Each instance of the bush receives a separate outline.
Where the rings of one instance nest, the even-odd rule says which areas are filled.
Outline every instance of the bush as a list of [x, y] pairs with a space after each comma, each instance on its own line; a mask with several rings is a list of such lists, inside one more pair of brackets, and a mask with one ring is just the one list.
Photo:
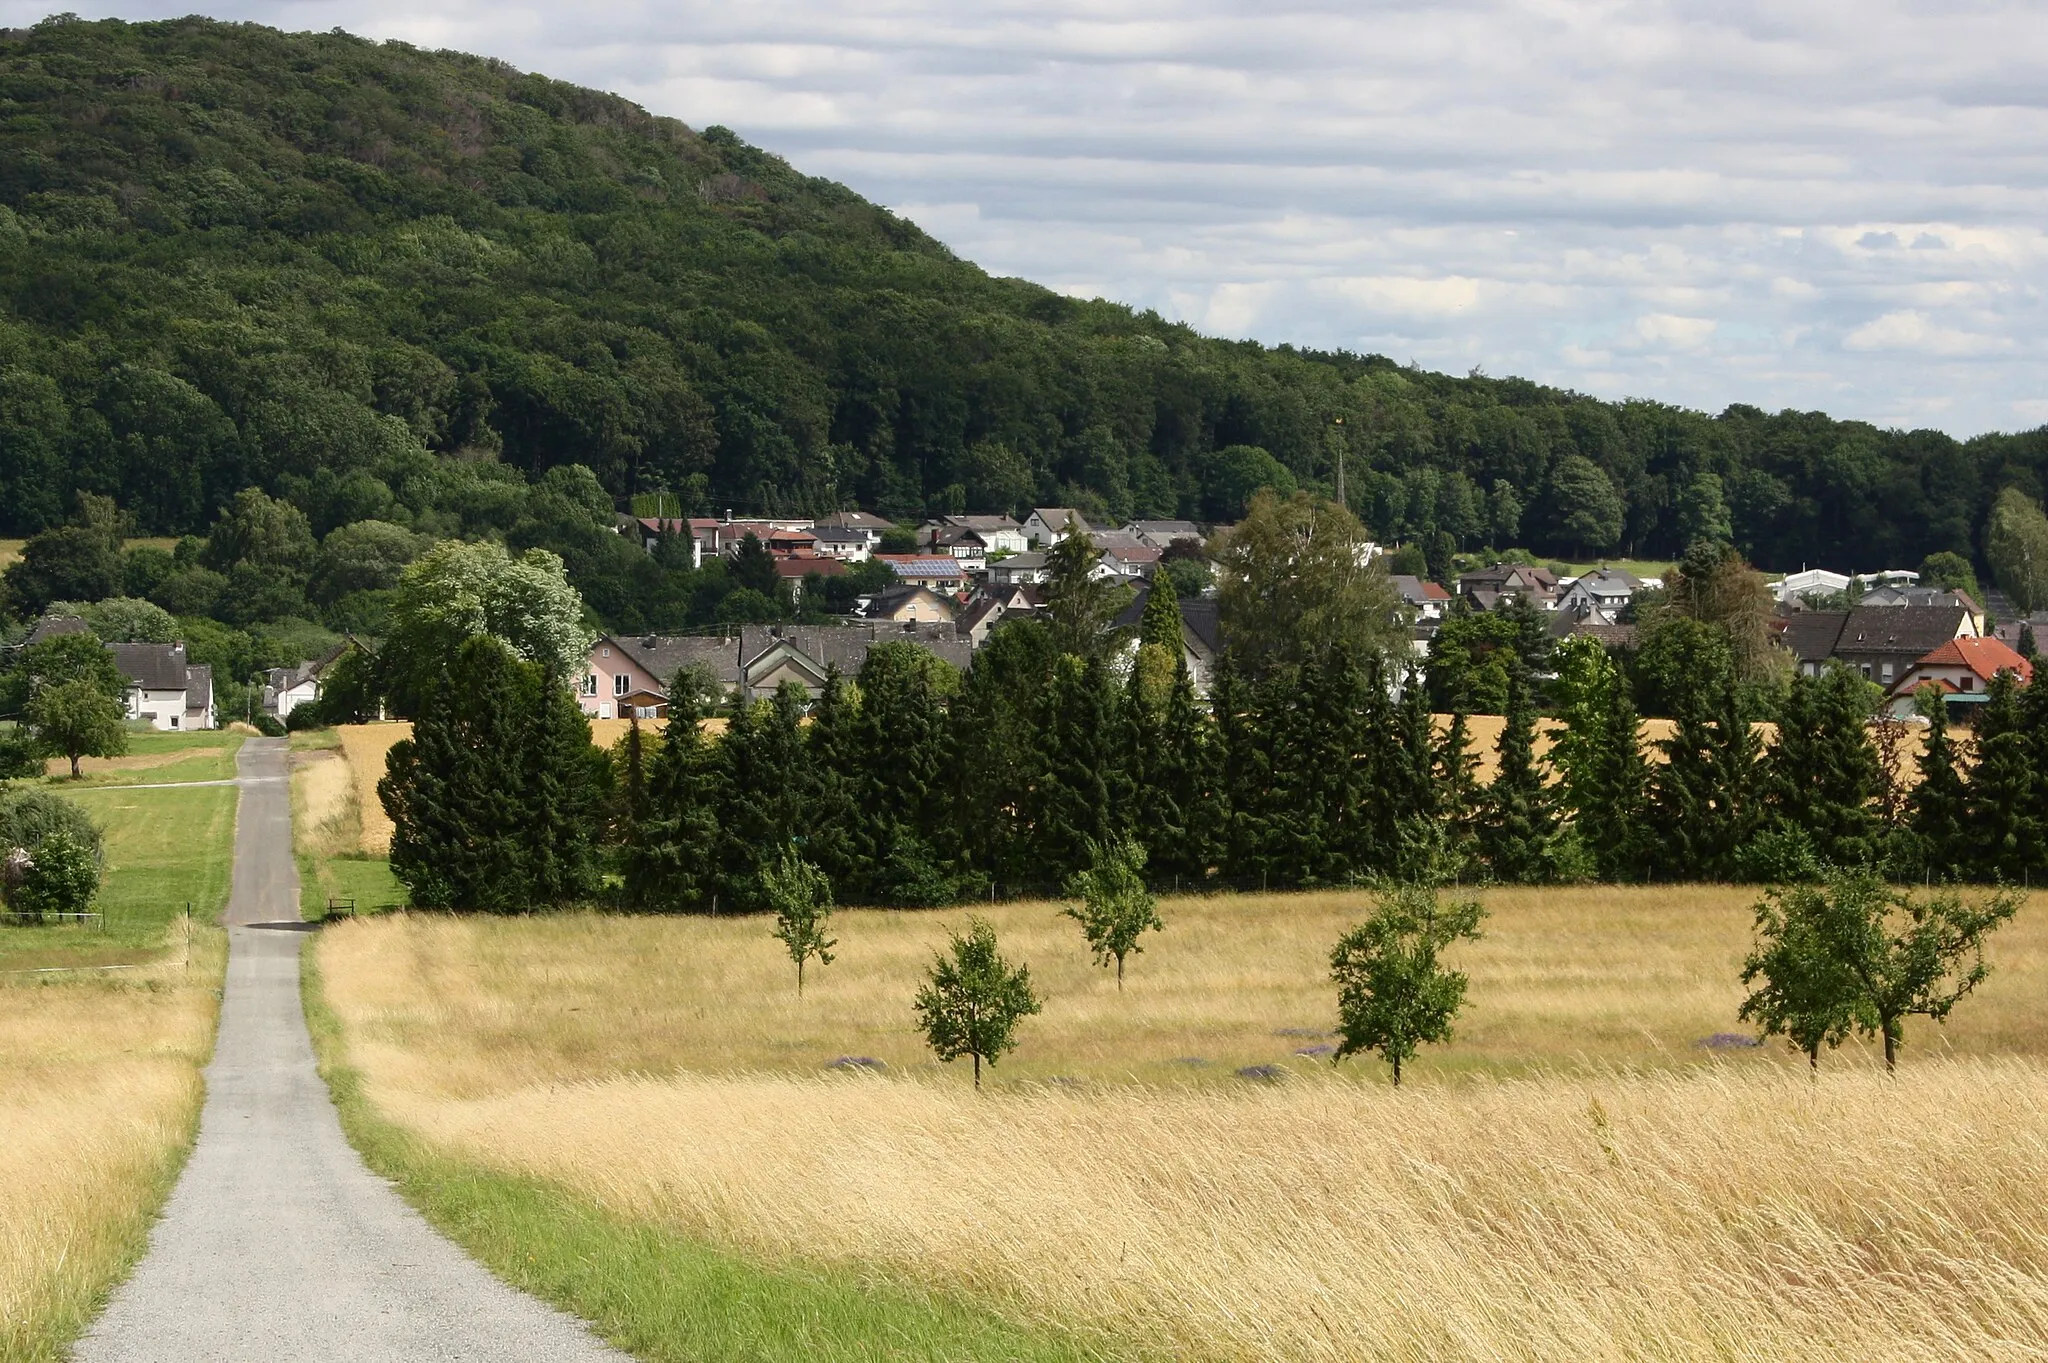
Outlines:
[[11, 726], [0, 730], [0, 780], [38, 776], [44, 771], [45, 752], [32, 730], [19, 726]]
[[102, 855], [102, 838], [99, 830], [80, 806], [42, 789], [25, 788], [0, 792], [0, 848], [24, 848], [32, 854], [52, 834], [63, 833], [88, 849], [96, 862]]
[[16, 911], [37, 920], [51, 915], [87, 912], [98, 889], [100, 870], [95, 850], [61, 827], [49, 833], [32, 852], [33, 864], [12, 894], [11, 902]]
[[260, 713], [253, 718], [253, 725], [264, 737], [277, 738], [287, 736], [288, 725], [273, 715]]

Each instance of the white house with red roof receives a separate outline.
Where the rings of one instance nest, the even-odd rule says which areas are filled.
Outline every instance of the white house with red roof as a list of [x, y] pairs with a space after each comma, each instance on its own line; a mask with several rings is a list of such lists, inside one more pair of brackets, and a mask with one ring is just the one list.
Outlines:
[[1936, 685], [1953, 704], [1980, 704], [1993, 679], [2001, 672], [2012, 671], [2023, 685], [2031, 681], [2032, 663], [1996, 637], [1958, 637], [1941, 644], [1911, 665], [1891, 691], [1888, 703], [1893, 715], [1906, 718], [1914, 713], [1914, 694], [1925, 685]]

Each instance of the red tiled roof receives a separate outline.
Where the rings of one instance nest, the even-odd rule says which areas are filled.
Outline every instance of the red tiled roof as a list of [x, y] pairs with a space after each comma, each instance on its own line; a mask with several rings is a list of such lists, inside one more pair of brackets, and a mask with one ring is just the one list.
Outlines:
[[1965, 667], [1987, 683], [2002, 671], [2014, 671], [2023, 682], [2031, 682], [2031, 663], [1997, 638], [1968, 637], [1952, 639], [1920, 658], [1915, 665], [1915, 669], [1931, 667]]

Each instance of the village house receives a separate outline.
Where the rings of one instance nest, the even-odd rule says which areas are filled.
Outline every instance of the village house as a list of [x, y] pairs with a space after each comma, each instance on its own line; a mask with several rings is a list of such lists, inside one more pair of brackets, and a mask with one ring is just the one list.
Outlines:
[[1091, 532], [1091, 527], [1078, 511], [1072, 508], [1035, 508], [1022, 526], [1030, 547], [1044, 549], [1052, 547], [1075, 531]]
[[1610, 619], [1629, 604], [1637, 593], [1651, 584], [1623, 570], [1603, 567], [1591, 571], [1560, 585], [1561, 590], [1556, 602], [1556, 609], [1584, 617], [1596, 611], [1604, 614]]
[[601, 634], [589, 652], [586, 670], [578, 685], [578, 700], [584, 713], [593, 718], [665, 718], [670, 685], [679, 671], [696, 672], [719, 697], [740, 683], [737, 633], [720, 636], [636, 636]]
[[862, 619], [900, 623], [951, 623], [956, 617], [956, 605], [953, 599], [922, 585], [902, 583], [863, 600], [860, 610]]
[[1411, 575], [1397, 574], [1390, 578], [1397, 594], [1412, 611], [1417, 622], [1434, 622], [1442, 619], [1450, 601], [1450, 595], [1440, 584]]
[[1456, 579], [1456, 592], [1476, 609], [1491, 610], [1503, 602], [1521, 600], [1540, 609], [1550, 609], [1555, 605], [1558, 589], [1558, 579], [1554, 574], [1533, 565], [1498, 563], [1489, 567], [1462, 574]]
[[1911, 665], [1889, 693], [1887, 707], [1895, 717], [1906, 718], [1916, 714], [1915, 696], [1923, 687], [1934, 686], [1943, 693], [1950, 711], [1984, 703], [1989, 686], [2000, 672], [2012, 671], [2024, 685], [2031, 682], [2032, 663], [1996, 638], [1960, 637], [1945, 642]]
[[797, 682], [813, 700], [821, 693], [832, 670], [849, 679], [859, 672], [869, 650], [877, 643], [894, 641], [911, 643], [963, 670], [971, 664], [972, 645], [953, 630], [950, 623], [874, 623], [810, 626], [783, 625], [743, 626], [739, 646], [742, 694], [750, 700], [772, 697], [784, 682]]
[[853, 510], [833, 512], [818, 518], [812, 529], [856, 532], [864, 537], [870, 552], [878, 547], [883, 534], [895, 528], [894, 523], [883, 517], [866, 511]]
[[1035, 550], [1011, 556], [988, 565], [987, 576], [990, 584], [1007, 586], [1044, 584], [1049, 578], [1047, 554]]
[[1191, 540], [1199, 544], [1205, 539], [1198, 526], [1186, 520], [1132, 520], [1122, 528], [1125, 533], [1135, 536], [1140, 543], [1163, 551], [1179, 540]]
[[992, 583], [979, 592], [955, 615], [955, 630], [977, 649], [984, 644], [996, 625], [1009, 618], [1030, 615], [1043, 607], [1042, 596], [1033, 585]]
[[261, 694], [261, 711], [281, 721], [287, 720], [295, 708], [318, 700], [323, 675], [346, 649], [336, 649], [321, 659], [305, 661], [293, 668], [273, 668], [266, 671]]
[[874, 554], [875, 559], [888, 563], [898, 579], [905, 584], [924, 587], [942, 594], [953, 594], [967, 586], [968, 575], [960, 561], [948, 555], [914, 555]]
[[819, 555], [847, 562], [858, 562], [867, 559], [879, 542], [879, 535], [872, 537], [864, 529], [821, 526], [812, 532], [816, 550]]
[[[968, 543], [981, 545], [982, 556], [994, 553], [1020, 553], [1031, 547], [1024, 527], [1007, 515], [944, 515], [926, 523], [920, 532], [920, 542], [924, 547], [937, 548], [943, 543]], [[947, 532], [953, 532], [943, 540]]]
[[1978, 637], [1975, 621], [1969, 610], [1960, 605], [1934, 607], [1898, 606], [1858, 606], [1845, 611], [1798, 611], [1787, 620], [1782, 640], [1803, 676], [1815, 676], [1832, 660], [1850, 667], [1866, 679], [1890, 689], [1920, 660], [1952, 640]]
[[792, 603], [800, 603], [803, 593], [805, 579], [814, 576], [825, 578], [846, 575], [850, 570], [846, 561], [811, 554], [789, 557], [777, 557], [773, 565], [779, 579], [788, 584]]
[[215, 728], [211, 666], [189, 664], [184, 644], [117, 643], [106, 646], [119, 672], [129, 682], [125, 697], [126, 719], [146, 722], [159, 731], [202, 730]]

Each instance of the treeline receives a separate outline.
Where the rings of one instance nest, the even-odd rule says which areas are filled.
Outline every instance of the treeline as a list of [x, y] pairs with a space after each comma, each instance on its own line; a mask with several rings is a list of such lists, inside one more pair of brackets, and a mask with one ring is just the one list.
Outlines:
[[[1944, 550], [1977, 558], [1994, 497], [2009, 485], [2039, 499], [2048, 467], [2048, 432], [1955, 439], [1739, 406], [1714, 416], [1642, 401], [1610, 403], [1520, 380], [1428, 374], [1379, 358], [1215, 341], [1149, 314], [989, 276], [897, 217], [713, 128], [696, 131], [620, 100], [472, 56], [202, 20], [85, 23], [65, 15], [0, 39], [0, 533], [29, 534], [64, 522], [77, 488], [118, 499], [147, 535], [198, 535], [246, 487], [291, 502], [320, 534], [368, 520], [427, 535], [510, 533], [529, 510], [521, 488], [563, 465], [587, 468], [605, 499], [667, 489], [693, 510], [818, 510], [855, 504], [898, 518], [1062, 503], [1110, 520], [1136, 514], [1233, 521], [1259, 486], [1328, 491], [1341, 450], [1354, 503], [1380, 539], [1417, 543], [1438, 568], [1458, 549], [1520, 544], [1546, 555], [1676, 557], [1693, 539], [1723, 534], [1764, 566], [1896, 567]], [[607, 621], [669, 624], [680, 609], [554, 544]]]
[[[771, 699], [737, 706], [715, 736], [683, 678], [659, 734], [634, 728], [606, 768], [534, 774], [509, 727], [478, 740], [436, 736], [471, 701], [450, 701], [421, 712], [415, 745], [393, 755], [386, 802], [401, 827], [393, 864], [425, 905], [511, 907], [562, 900], [541, 884], [469, 890], [449, 878], [451, 858], [487, 869], [552, 856], [543, 829], [572, 829], [575, 849], [611, 843], [627, 905], [657, 912], [767, 909], [777, 865], [792, 852], [823, 874], [838, 902], [913, 906], [1059, 889], [1114, 842], [1135, 842], [1154, 886], [1284, 889], [1368, 882], [1810, 881], [1847, 868], [1910, 880], [2021, 880], [2048, 861], [2048, 699], [2001, 676], [1972, 743], [1960, 746], [1934, 724], [1909, 776], [1904, 723], [1873, 720], [1873, 688], [1843, 669], [1791, 681], [1774, 742], [1744, 715], [1733, 669], [1707, 667], [1684, 685], [1668, 735], [1647, 744], [1618, 664], [1589, 639], [1559, 649], [1558, 708], [1546, 754], [1527, 677], [1516, 671], [1487, 781], [1463, 713], [1438, 723], [1417, 686], [1395, 699], [1371, 655], [1340, 645], [1248, 675], [1226, 661], [1206, 702], [1197, 696], [1166, 609], [1150, 613], [1136, 650], [1063, 651], [1046, 621], [1002, 624], [965, 677], [910, 643], [878, 644], [854, 678], [832, 677], [814, 702], [792, 684]], [[479, 764], [472, 795], [501, 814], [449, 821], [436, 840], [406, 806], [415, 763], [444, 748], [452, 762]], [[465, 653], [444, 679], [447, 697], [491, 694], [494, 674]], [[544, 779], [562, 803], [515, 811], [517, 793]]]

